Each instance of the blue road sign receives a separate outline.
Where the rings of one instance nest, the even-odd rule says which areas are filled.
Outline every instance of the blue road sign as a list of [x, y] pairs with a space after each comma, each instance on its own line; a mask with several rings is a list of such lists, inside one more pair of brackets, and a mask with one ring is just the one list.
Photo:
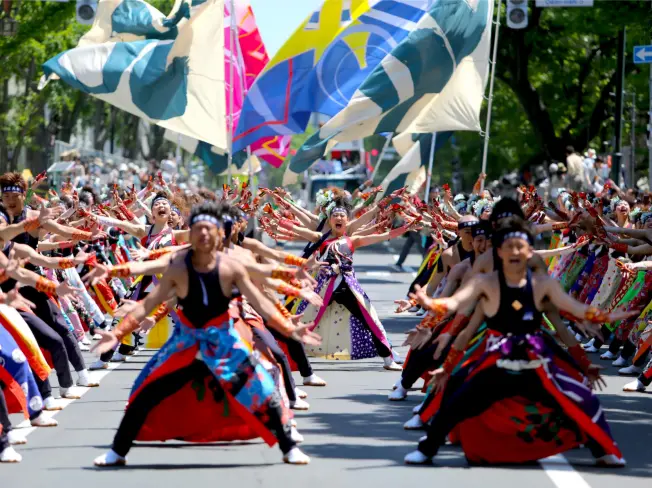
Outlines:
[[652, 63], [652, 45], [645, 46], [634, 46], [634, 63], [639, 64]]

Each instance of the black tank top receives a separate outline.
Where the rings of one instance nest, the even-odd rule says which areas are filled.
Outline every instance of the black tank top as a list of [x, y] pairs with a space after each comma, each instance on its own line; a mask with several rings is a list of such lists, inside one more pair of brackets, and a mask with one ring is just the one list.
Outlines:
[[[38, 237], [33, 236], [27, 232], [23, 232], [12, 239], [12, 241], [21, 244], [25, 244], [34, 249], [36, 249], [39, 241]], [[27, 214], [27, 209], [24, 208], [20, 215], [19, 215], [12, 220], [7, 213], [4, 208], [0, 208], [0, 212], [7, 222], [9, 224], [14, 224], [22, 222], [26, 220]]]
[[542, 313], [537, 310], [534, 299], [531, 275], [531, 271], [528, 267], [525, 287], [517, 288], [513, 288], [508, 286], [505, 280], [502, 267], [498, 271], [499, 284], [500, 284], [499, 308], [496, 314], [492, 317], [487, 317], [486, 321], [488, 328], [506, 334], [522, 335], [535, 332], [540, 326], [542, 318]]
[[[5, 293], [11, 291], [15, 286], [17, 282], [13, 278], [9, 278], [9, 279], [0, 285], [0, 289]], [[15, 243], [10, 241], [6, 243], [2, 251], [3, 254], [8, 257]]]
[[200, 273], [195, 270], [191, 262], [193, 251], [191, 250], [186, 254], [185, 262], [188, 273], [188, 292], [185, 298], [180, 298], [178, 302], [183, 311], [183, 313], [194, 327], [201, 328], [208, 322], [214, 318], [223, 314], [228, 310], [231, 297], [227, 297], [223, 294], [219, 278], [219, 267], [220, 259], [218, 255], [214, 269], [206, 273]]

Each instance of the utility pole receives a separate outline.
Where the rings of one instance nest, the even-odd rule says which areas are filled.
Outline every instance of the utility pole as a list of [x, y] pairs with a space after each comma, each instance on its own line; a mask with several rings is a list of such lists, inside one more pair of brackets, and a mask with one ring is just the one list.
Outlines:
[[625, 54], [626, 42], [626, 29], [624, 26], [620, 31], [618, 37], [618, 48], [617, 71], [616, 87], [615, 91], [616, 95], [615, 126], [614, 151], [612, 161], [611, 178], [618, 186], [620, 183], [620, 174], [622, 154], [621, 152], [622, 134], [623, 101], [624, 83]]

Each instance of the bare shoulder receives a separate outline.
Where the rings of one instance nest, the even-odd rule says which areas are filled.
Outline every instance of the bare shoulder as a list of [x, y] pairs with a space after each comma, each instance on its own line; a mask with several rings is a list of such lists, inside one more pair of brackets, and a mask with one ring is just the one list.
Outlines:
[[166, 276], [168, 273], [174, 276], [178, 276], [180, 272], [185, 272], [186, 268], [186, 264], [185, 262], [189, 251], [184, 249], [183, 251], [177, 252], [170, 261], [168, 269]]

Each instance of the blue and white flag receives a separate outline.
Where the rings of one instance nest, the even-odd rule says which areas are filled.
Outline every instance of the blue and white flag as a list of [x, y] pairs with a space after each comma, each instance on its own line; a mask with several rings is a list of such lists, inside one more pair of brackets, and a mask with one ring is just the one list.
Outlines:
[[304, 132], [313, 112], [333, 116], [346, 106], [358, 87], [391, 50], [407, 37], [427, 11], [434, 0], [325, 0], [290, 37], [253, 84], [245, 100], [233, 144], [234, 153], [264, 137], [289, 135]]
[[315, 134], [309, 138], [291, 162], [290, 169], [297, 173], [304, 171], [338, 142], [351, 141], [382, 132], [407, 133], [426, 133], [459, 130], [480, 131], [479, 115], [488, 74], [493, 0], [434, 0], [432, 7], [408, 36], [386, 56], [361, 85], [345, 108], [331, 119]]
[[78, 47], [55, 56], [43, 65], [46, 79], [59, 78], [71, 86], [90, 94], [128, 112], [158, 125], [221, 148], [227, 148], [224, 58], [224, 0], [178, 0], [172, 13], [166, 17], [142, 0], [102, 0], [99, 4], [98, 17], [90, 31], [81, 41]]
[[[385, 178], [379, 183], [384, 189], [384, 195], [388, 195], [406, 185], [410, 194], [418, 191], [422, 184], [426, 180], [432, 146], [433, 134], [409, 134], [405, 133], [394, 138], [392, 142], [395, 148], [401, 157], [400, 161], [394, 165]], [[435, 147], [432, 155], [447, 142], [453, 132], [445, 132], [436, 134]]]

